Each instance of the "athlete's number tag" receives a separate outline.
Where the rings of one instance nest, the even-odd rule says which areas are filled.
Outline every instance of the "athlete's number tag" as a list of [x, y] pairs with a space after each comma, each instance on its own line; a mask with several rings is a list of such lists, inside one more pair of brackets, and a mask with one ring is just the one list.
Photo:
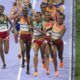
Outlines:
[[55, 40], [59, 39], [61, 35], [62, 34], [58, 33], [52, 32], [52, 39]]
[[4, 32], [9, 30], [8, 29], [6, 25], [2, 25], [1, 27], [0, 25], [0, 32]]
[[29, 31], [29, 28], [28, 27], [30, 26], [26, 25], [20, 25], [20, 30], [23, 31]]
[[[32, 35], [37, 36], [41, 35], [41, 34], [39, 31], [35, 30], [34, 30], [34, 34]], [[35, 26], [35, 28], [40, 29], [41, 29], [41, 26]]]
[[33, 35], [37, 36], [42, 34], [38, 31], [36, 30], [34, 30], [34, 34]]
[[46, 36], [51, 36], [52, 32], [52, 30], [50, 30], [46, 32]]

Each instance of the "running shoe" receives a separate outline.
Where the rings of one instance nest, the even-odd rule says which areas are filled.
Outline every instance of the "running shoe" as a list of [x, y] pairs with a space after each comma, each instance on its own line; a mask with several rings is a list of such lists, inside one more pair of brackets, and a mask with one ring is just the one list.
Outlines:
[[6, 69], [6, 64], [4, 64], [3, 67], [3, 69]]
[[36, 77], [38, 76], [38, 72], [36, 70], [34, 73], [35, 78]]
[[48, 69], [46, 71], [47, 76], [48, 75], [50, 74], [50, 73]]
[[26, 66], [23, 64], [21, 64], [21, 67], [24, 68]]
[[43, 68], [46, 69], [47, 69], [47, 66], [44, 62], [43, 64]]
[[56, 77], [60, 75], [59, 74], [58, 69], [56, 72], [55, 70], [55, 75]]
[[26, 74], [30, 74], [29, 70], [29, 66], [27, 66], [27, 69]]
[[63, 68], [64, 66], [64, 62], [60, 62], [60, 68]]

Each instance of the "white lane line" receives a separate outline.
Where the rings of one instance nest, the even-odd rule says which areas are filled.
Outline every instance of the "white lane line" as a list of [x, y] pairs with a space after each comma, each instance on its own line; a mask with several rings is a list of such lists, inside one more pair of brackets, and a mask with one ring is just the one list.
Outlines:
[[[18, 74], [17, 80], [20, 80], [20, 77], [21, 77], [22, 67], [21, 67], [21, 64], [19, 68], [19, 73]], [[22, 60], [21, 60], [22, 61]], [[21, 63], [22, 63], [22, 62]]]
[[[71, 74], [72, 70], [71, 72], [72, 64], [72, 36], [70, 38], [70, 67], [69, 72], [70, 70], [69, 75], [69, 80], [71, 80]], [[70, 35], [72, 35], [72, 16], [73, 14], [72, 15], [73, 7], [73, 0], [70, 0], [71, 5], [70, 8], [71, 8], [70, 13], [70, 23], [71, 21], [70, 28]]]
[[[18, 77], [17, 75], [17, 80], [20, 80], [21, 76], [22, 69], [20, 64], [19, 70]], [[32, 5], [33, 9], [35, 9], [36, 1], [37, 0], [33, 0], [33, 4]], [[19, 61], [22, 63], [21, 61], [23, 60]]]
[[63, 41], [64, 45], [68, 44], [67, 43], [67, 41]]

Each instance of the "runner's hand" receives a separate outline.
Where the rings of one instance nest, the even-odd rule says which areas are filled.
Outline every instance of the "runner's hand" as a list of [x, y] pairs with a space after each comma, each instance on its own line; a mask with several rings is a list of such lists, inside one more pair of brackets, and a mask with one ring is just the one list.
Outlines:
[[10, 30], [8, 30], [8, 34], [10, 35]]

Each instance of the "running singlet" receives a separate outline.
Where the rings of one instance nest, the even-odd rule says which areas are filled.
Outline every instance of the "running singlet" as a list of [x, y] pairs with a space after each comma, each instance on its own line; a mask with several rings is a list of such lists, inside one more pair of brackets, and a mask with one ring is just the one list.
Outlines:
[[27, 23], [24, 19], [24, 17], [22, 17], [19, 23], [20, 25], [20, 31], [29, 31], [29, 27]]
[[28, 29], [29, 26], [26, 24], [20, 24], [20, 31], [29, 31], [29, 27]]
[[4, 20], [1, 22], [0, 23], [0, 32], [4, 32], [8, 31], [8, 24], [6, 20], [6, 16], [4, 16]]
[[[37, 23], [37, 21], [36, 23], [34, 20], [33, 25], [36, 29], [38, 29], [42, 30], [43, 29], [42, 22]], [[33, 36], [34, 34], [34, 36], [38, 36], [42, 35], [38, 30], [34, 30]]]
[[61, 33], [64, 27], [62, 26], [64, 25], [58, 26], [60, 25], [57, 26], [56, 22], [53, 27], [51, 35], [52, 35], [52, 39], [54, 40], [58, 40], [61, 36]]
[[63, 2], [61, 2], [59, 3], [58, 4], [56, 3], [52, 4], [57, 8], [58, 8], [62, 5], [64, 5]]
[[64, 2], [61, 2], [57, 4], [53, 4], [59, 11], [64, 12], [65, 8], [64, 4], [62, 3]]
[[53, 22], [51, 21], [47, 22], [49, 21], [46, 21], [43, 23], [46, 30], [46, 36], [50, 36], [49, 32], [50, 33], [51, 32], [53, 24]]
[[31, 43], [32, 38], [31, 34], [28, 23], [27, 22], [24, 18], [23, 15], [20, 21], [19, 20], [20, 30], [20, 39], [22, 39], [26, 41], [30, 41]]

